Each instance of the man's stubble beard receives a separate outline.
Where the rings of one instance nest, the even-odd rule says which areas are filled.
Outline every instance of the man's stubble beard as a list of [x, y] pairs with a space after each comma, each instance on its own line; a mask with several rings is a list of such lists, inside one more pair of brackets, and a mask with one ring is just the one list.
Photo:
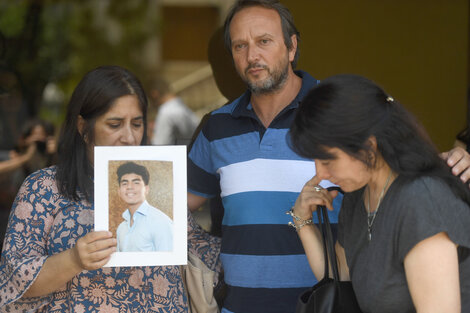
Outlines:
[[[286, 57], [285, 62], [278, 67], [275, 67], [272, 72], [266, 65], [254, 64], [249, 65], [245, 71], [245, 76], [243, 76], [243, 79], [247, 85], [249, 90], [254, 94], [259, 95], [267, 94], [275, 92], [279, 90], [283, 87], [287, 80], [288, 75], [288, 71], [290, 64], [289, 60]], [[251, 68], [262, 68], [268, 72], [268, 77], [261, 81], [255, 82], [250, 81], [247, 77], [246, 72]]]

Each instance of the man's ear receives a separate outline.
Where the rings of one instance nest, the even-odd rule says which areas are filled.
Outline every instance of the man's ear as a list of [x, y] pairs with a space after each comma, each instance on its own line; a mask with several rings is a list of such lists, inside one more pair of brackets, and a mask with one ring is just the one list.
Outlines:
[[145, 195], [147, 196], [149, 192], [149, 185], [145, 185]]
[[291, 43], [292, 43], [291, 47], [288, 52], [289, 56], [289, 62], [292, 62], [294, 59], [297, 49], [298, 42], [297, 41], [297, 37], [295, 34], [291, 36]]

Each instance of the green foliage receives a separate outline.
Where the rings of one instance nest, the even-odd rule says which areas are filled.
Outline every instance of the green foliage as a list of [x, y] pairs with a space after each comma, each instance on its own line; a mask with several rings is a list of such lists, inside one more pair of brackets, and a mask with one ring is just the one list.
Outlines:
[[26, 12], [28, 7], [27, 4], [28, 4], [26, 0], [22, 0], [14, 2], [5, 0], [0, 3], [0, 30], [5, 37], [11, 37], [19, 35], [22, 30], [24, 26]]
[[[67, 100], [78, 82], [85, 73], [98, 66], [110, 64], [121, 65], [131, 70], [139, 77], [143, 77], [149, 70], [153, 70], [143, 56], [146, 46], [159, 35], [158, 0], [131, 0], [127, 1], [111, 0], [84, 0], [80, 1], [66, 0], [59, 1], [49, 0], [0, 0], [0, 31], [5, 38], [6, 49], [1, 54], [0, 66], [6, 67], [17, 73], [25, 88], [23, 94], [31, 116], [39, 114], [57, 124], [60, 124]], [[42, 99], [43, 88], [50, 82], [56, 83], [66, 96], [62, 104], [43, 104]]]

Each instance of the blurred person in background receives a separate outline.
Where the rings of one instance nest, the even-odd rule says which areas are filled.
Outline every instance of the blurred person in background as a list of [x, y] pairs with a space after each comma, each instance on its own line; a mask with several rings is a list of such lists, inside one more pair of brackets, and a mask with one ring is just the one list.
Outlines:
[[54, 126], [49, 122], [39, 119], [34, 119], [29, 121], [24, 125], [20, 139], [13, 153], [24, 153], [30, 144], [36, 144], [36, 152], [31, 160], [24, 165], [24, 175], [26, 176], [44, 167], [50, 166], [56, 162], [56, 141], [54, 137]]
[[460, 155], [464, 155], [463, 149], [468, 153], [470, 153], [470, 87], [467, 93], [467, 118], [466, 120], [467, 124], [466, 128], [457, 134], [456, 139], [454, 143], [454, 149], [448, 152], [441, 153], [441, 157], [448, 160], [448, 164], [454, 167], [452, 171], [456, 175], [460, 175], [461, 181], [469, 183], [470, 188], [469, 178], [470, 180], [470, 173], [464, 170], [465, 166], [468, 166], [461, 161], [454, 166], [452, 162], [454, 162]]
[[462, 131], [457, 135], [456, 139], [455, 146], [461, 147], [467, 151], [468, 152], [470, 152], [470, 127], [468, 127]]
[[9, 212], [15, 196], [25, 177], [40, 168], [52, 165], [55, 159], [56, 153], [56, 144], [54, 136], [54, 127], [48, 122], [38, 119], [34, 119], [29, 121], [23, 126], [21, 135], [14, 149], [3, 151], [0, 156], [0, 186], [1, 190], [0, 195], [0, 242], [3, 242], [4, 235], [8, 220]]
[[193, 134], [198, 125], [200, 120], [194, 112], [178, 97], [172, 92], [168, 83], [164, 80], [160, 78], [155, 78], [150, 81], [148, 91], [151, 104], [158, 109], [153, 128], [151, 142], [154, 145], [189, 145]]
[[459, 146], [463, 148], [468, 152], [470, 152], [470, 87], [467, 92], [467, 127], [459, 133], [457, 134], [456, 139], [454, 146], [458, 147]]

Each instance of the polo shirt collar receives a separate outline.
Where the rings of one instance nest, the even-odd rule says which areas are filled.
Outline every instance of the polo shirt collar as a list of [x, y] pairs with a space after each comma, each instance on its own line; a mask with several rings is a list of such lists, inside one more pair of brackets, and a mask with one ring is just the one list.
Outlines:
[[[312, 87], [320, 82], [314, 78], [306, 72], [301, 70], [293, 72], [302, 79], [302, 83], [301, 88], [295, 99], [281, 112], [284, 112], [288, 110], [297, 108], [300, 102]], [[248, 89], [242, 96], [238, 98], [238, 103], [231, 113], [233, 117], [237, 118], [242, 116], [255, 117], [255, 114], [252, 108], [250, 99], [251, 97], [251, 93]]]

